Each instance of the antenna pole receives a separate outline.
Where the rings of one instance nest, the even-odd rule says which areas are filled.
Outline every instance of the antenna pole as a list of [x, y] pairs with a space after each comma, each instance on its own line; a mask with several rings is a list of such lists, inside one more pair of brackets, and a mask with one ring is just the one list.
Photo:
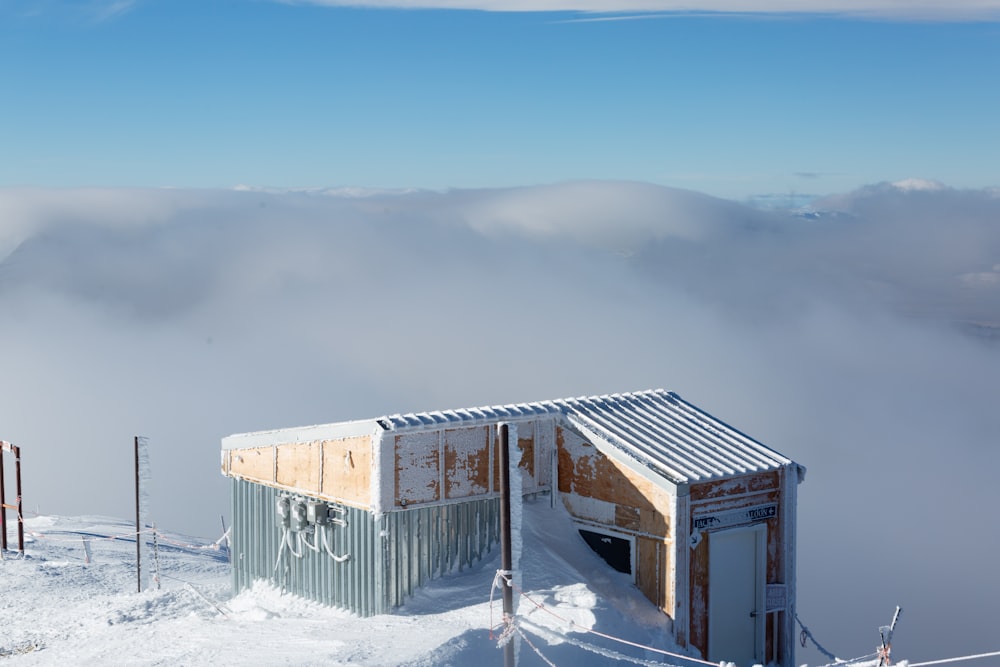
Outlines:
[[139, 437], [135, 435], [134, 440], [135, 480], [135, 513], [136, 535], [136, 562], [137, 584], [137, 592], [142, 593], [141, 556], [141, 538], [140, 511], [140, 475], [139, 452]]
[[[501, 495], [500, 499], [501, 565], [502, 595], [505, 632], [510, 629], [508, 625], [513, 623], [512, 558], [510, 470], [509, 441], [509, 427], [505, 423], [500, 425], [500, 486]], [[515, 667], [514, 641], [511, 636], [504, 645], [504, 667]]]

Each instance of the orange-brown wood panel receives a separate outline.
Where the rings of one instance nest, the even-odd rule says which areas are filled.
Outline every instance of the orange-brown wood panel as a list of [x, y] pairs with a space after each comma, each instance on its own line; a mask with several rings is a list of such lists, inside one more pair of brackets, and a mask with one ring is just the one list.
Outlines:
[[440, 436], [438, 432], [406, 433], [395, 436], [395, 471], [396, 505], [403, 505], [440, 500], [440, 454], [439, 450]]
[[247, 479], [274, 483], [274, 460], [275, 452], [273, 446], [229, 450], [230, 468], [230, 474]]
[[[780, 503], [782, 494], [777, 490], [771, 490], [748, 496], [728, 497], [691, 502], [692, 514], [700, 514], [737, 509], [768, 503]], [[782, 510], [779, 504], [778, 512], [780, 517]]]
[[659, 608], [663, 609], [662, 583], [659, 579], [659, 570], [657, 560], [657, 553], [658, 543], [650, 538], [636, 538], [637, 553], [636, 562], [636, 587], [652, 602]]
[[619, 504], [615, 504], [615, 526], [632, 531], [639, 531], [640, 523], [640, 509]]
[[692, 502], [709, 499], [755, 492], [771, 489], [778, 489], [779, 485], [778, 471], [770, 471], [692, 485], [690, 489], [690, 495]]
[[371, 444], [368, 435], [338, 440], [330, 440], [322, 442], [323, 474], [321, 492], [326, 497], [342, 500], [355, 505], [368, 506], [371, 501]]
[[500, 486], [500, 446], [499, 429], [494, 430], [495, 436], [492, 445], [493, 470], [492, 489], [499, 492]]
[[669, 572], [669, 563], [670, 543], [639, 536], [636, 540], [637, 548], [637, 558], [636, 587], [652, 602], [662, 611], [670, 615], [672, 611], [672, 597], [670, 589]]
[[535, 440], [533, 436], [523, 437], [519, 430], [518, 437], [518, 446], [521, 450], [521, 454], [518, 466], [526, 472], [529, 477], [534, 480], [536, 475], [535, 466]]
[[320, 443], [317, 441], [305, 443], [285, 444], [277, 446], [276, 451], [277, 460], [275, 481], [282, 486], [316, 493], [320, 493]]
[[445, 431], [445, 498], [461, 498], [489, 493], [489, 463], [488, 430], [486, 426], [473, 428], [453, 429]]
[[782, 563], [783, 557], [779, 536], [779, 527], [780, 523], [777, 518], [766, 520], [767, 528], [767, 562], [766, 583], [780, 583], [780, 572], [782, 572]]
[[671, 505], [676, 500], [670, 492], [604, 455], [589, 443], [583, 442], [574, 434], [566, 433], [561, 427], [557, 429], [557, 439], [559, 467], [559, 491], [574, 494], [616, 504], [622, 509], [616, 511], [616, 519], [628, 517], [630, 522], [637, 513], [638, 525], [629, 526], [634, 530], [665, 537], [670, 535], [669, 514]]

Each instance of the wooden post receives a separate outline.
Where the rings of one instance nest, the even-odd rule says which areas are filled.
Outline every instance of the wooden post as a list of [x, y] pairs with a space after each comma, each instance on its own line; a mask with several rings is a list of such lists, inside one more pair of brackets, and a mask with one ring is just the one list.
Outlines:
[[[501, 546], [502, 592], [503, 610], [506, 632], [508, 623], [513, 621], [512, 559], [510, 477], [509, 434], [508, 424], [500, 424], [500, 473], [501, 499], [500, 516]], [[504, 647], [504, 667], [515, 667], [514, 639], [510, 637]]]
[[140, 478], [139, 455], [139, 437], [135, 435], [134, 440], [135, 485], [135, 513], [136, 535], [137, 592], [142, 593], [141, 556], [141, 536], [140, 513]]

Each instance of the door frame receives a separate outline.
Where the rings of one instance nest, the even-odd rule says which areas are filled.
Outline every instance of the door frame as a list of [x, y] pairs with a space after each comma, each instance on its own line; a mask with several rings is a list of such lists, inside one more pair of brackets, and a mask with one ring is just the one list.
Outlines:
[[711, 564], [712, 538], [718, 534], [728, 535], [752, 531], [755, 535], [755, 557], [756, 561], [755, 576], [754, 657], [756, 663], [763, 664], [766, 641], [765, 633], [766, 629], [765, 596], [766, 589], [767, 555], [767, 523], [759, 523], [751, 525], [720, 530], [709, 533], [708, 545], [709, 549], [708, 562], [708, 590], [707, 594], [708, 610], [708, 639], [706, 651], [709, 660], [712, 660], [713, 649], [712, 606], [712, 571]]

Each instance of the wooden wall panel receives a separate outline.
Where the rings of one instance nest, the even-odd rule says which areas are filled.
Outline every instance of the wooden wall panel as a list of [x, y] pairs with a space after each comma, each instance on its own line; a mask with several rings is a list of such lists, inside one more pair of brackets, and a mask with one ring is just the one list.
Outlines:
[[559, 470], [559, 491], [616, 504], [615, 523], [618, 527], [663, 537], [671, 537], [669, 520], [670, 508], [675, 499], [672, 493], [604, 455], [593, 446], [569, 430], [559, 427], [556, 434], [558, 450]]
[[[786, 481], [782, 471], [771, 471], [691, 486], [691, 507], [692, 527], [694, 519], [706, 514], [750, 507], [767, 503], [775, 503], [778, 507], [778, 516], [762, 522], [766, 527], [766, 544], [765, 583], [783, 583], [784, 561], [785, 556], [783, 544], [785, 537], [782, 533], [783, 513], [788, 509], [783, 507], [781, 486]], [[690, 643], [705, 654], [708, 643], [708, 552], [711, 529], [692, 553], [690, 588], [691, 604]], [[773, 659], [773, 647], [771, 643], [771, 615], [768, 616], [767, 656]], [[723, 530], [739, 527], [734, 525], [719, 529]]]
[[475, 427], [471, 428], [453, 429], [444, 431], [445, 447], [445, 497], [449, 499], [454, 498], [462, 498], [489, 493], [490, 454], [488, 444], [488, 427]]
[[360, 436], [345, 439], [322, 441], [322, 479], [321, 492], [324, 497], [341, 500], [353, 505], [368, 506], [371, 501], [371, 480], [372, 458], [370, 436]]
[[397, 505], [403, 506], [415, 503], [440, 501], [440, 434], [436, 431], [429, 432], [405, 433], [395, 436], [395, 501]]
[[521, 451], [521, 454], [518, 465], [526, 475], [528, 479], [523, 480], [526, 488], [535, 486], [536, 469], [535, 460], [535, 427], [534, 423], [518, 424], [518, 446]]
[[650, 538], [640, 537], [635, 540], [637, 545], [636, 574], [636, 585], [650, 601], [669, 616], [673, 611], [673, 604], [672, 585], [669, 575], [669, 560], [672, 546], [670, 542], [655, 540]]
[[771, 489], [778, 490], [780, 481], [778, 471], [771, 471], [691, 485], [690, 494], [692, 502], [762, 491]]
[[690, 607], [689, 611], [690, 617], [689, 644], [701, 651], [702, 656], [707, 655], [708, 639], [708, 589], [709, 569], [708, 546], [709, 540], [703, 539], [691, 553], [690, 568], [690, 589], [689, 593]]
[[[537, 477], [536, 462], [536, 449], [539, 445], [535, 435], [536, 427], [535, 422], [517, 423], [517, 447], [520, 451], [512, 449], [510, 453], [511, 458], [517, 461], [522, 474], [522, 486], [524, 493], [536, 492], [540, 485], [540, 481]], [[495, 427], [492, 446], [493, 466], [493, 489], [499, 491], [500, 450], [499, 435], [500, 429]]]
[[319, 441], [307, 443], [285, 444], [277, 447], [276, 452], [277, 461], [275, 482], [280, 485], [317, 494], [320, 490], [320, 453], [321, 449]]
[[250, 480], [273, 483], [275, 474], [274, 461], [275, 452], [273, 447], [256, 447], [256, 448], [228, 450], [230, 474]]

